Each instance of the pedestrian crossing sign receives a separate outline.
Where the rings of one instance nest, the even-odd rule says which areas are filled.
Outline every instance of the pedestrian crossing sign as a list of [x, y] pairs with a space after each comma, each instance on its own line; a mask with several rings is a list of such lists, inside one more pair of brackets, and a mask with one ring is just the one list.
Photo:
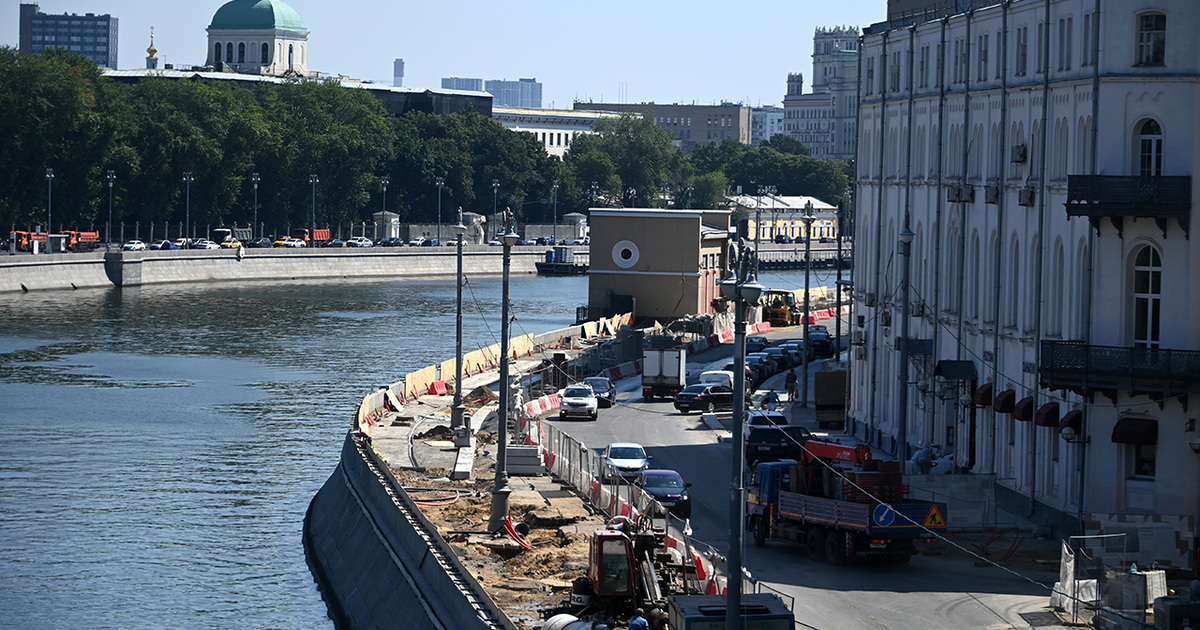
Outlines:
[[933, 504], [930, 509], [925, 518], [923, 524], [924, 527], [933, 528], [945, 528], [946, 526], [945, 521], [937, 505]]

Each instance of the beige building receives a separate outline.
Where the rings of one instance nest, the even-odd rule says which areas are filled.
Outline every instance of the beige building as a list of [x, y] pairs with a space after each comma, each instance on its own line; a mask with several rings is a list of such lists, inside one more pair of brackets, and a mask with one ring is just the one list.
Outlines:
[[634, 311], [637, 317], [666, 321], [689, 315], [713, 312], [713, 303], [719, 296], [717, 282], [722, 278], [729, 235], [730, 212], [726, 210], [603, 209], [594, 208], [590, 210], [590, 237], [589, 306], [592, 315]]
[[750, 146], [752, 130], [752, 108], [735, 103], [723, 103], [719, 105], [691, 105], [644, 103], [628, 104], [575, 102], [574, 110], [644, 113], [649, 114], [675, 136], [677, 145], [689, 156], [697, 145], [718, 143], [731, 139]]
[[729, 198], [732, 205], [746, 213], [747, 218], [738, 223], [738, 234], [749, 241], [772, 242], [785, 236], [788, 243], [809, 236], [803, 221], [807, 207], [811, 204], [814, 220], [811, 227], [811, 237], [818, 238], [838, 238], [838, 207], [811, 196], [785, 196], [765, 194], [761, 195], [737, 195]]

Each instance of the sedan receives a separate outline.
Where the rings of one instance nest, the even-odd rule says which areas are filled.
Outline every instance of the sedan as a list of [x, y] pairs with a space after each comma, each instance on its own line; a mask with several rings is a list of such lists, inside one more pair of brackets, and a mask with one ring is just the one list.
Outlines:
[[246, 247], [257, 248], [267, 248], [272, 247], [273, 244], [270, 238], [266, 237], [262, 237], [256, 240], [249, 241], [245, 243]]
[[371, 240], [363, 236], [357, 236], [346, 241], [346, 247], [366, 248], [374, 245]]
[[220, 245], [216, 243], [206, 239], [200, 239], [194, 243], [192, 247], [194, 249], [203, 249], [207, 250], [216, 249], [220, 249]]
[[421, 237], [412, 238], [408, 243], [409, 246], [425, 246], [426, 239]]
[[231, 239], [220, 243], [219, 247], [222, 248], [236, 249], [242, 247], [242, 243], [236, 239]]
[[703, 383], [688, 386], [674, 396], [674, 407], [682, 413], [688, 413], [695, 410], [706, 411], [714, 411], [718, 409], [732, 409], [733, 390], [728, 386], [719, 384]]
[[602, 452], [603, 470], [600, 472], [605, 483], [621, 479], [632, 479], [642, 471], [649, 468], [649, 461], [653, 456], [647, 455], [641, 444], [631, 443], [610, 443]]
[[346, 246], [345, 242], [340, 239], [333, 238], [328, 240], [321, 243], [321, 247], [332, 248], [340, 248]]
[[767, 348], [770, 344], [766, 336], [757, 336], [748, 336], [745, 340], [746, 353], [760, 352]]
[[810, 432], [803, 427], [795, 425], [779, 426], [755, 426], [750, 427], [745, 442], [745, 460], [747, 465], [753, 467], [758, 461], [774, 461], [782, 459], [803, 459], [805, 455], [804, 444], [811, 436]]
[[146, 250], [146, 245], [142, 241], [138, 240], [130, 240], [123, 244], [122, 250], [127, 251], [142, 251]]
[[643, 470], [635, 479], [635, 484], [653, 497], [657, 502], [671, 513], [681, 518], [690, 518], [691, 512], [691, 503], [689, 494], [687, 489], [693, 484], [685, 482], [678, 472], [671, 470]]
[[610, 407], [615, 404], [616, 390], [612, 381], [608, 377], [594, 377], [584, 378], [583, 383], [591, 387], [593, 390], [601, 407]]
[[155, 250], [171, 250], [180, 249], [180, 247], [171, 241], [167, 240], [161, 240], [151, 243], [148, 247], [148, 249]]
[[560, 394], [560, 407], [559, 416], [561, 420], [573, 417], [580, 417], [594, 421], [598, 419], [598, 402], [594, 392], [589, 386], [581, 384], [567, 386]]

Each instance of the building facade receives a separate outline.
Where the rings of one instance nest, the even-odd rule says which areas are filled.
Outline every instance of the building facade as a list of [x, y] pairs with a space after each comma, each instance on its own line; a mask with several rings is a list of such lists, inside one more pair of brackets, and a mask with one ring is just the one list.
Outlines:
[[523, 78], [516, 81], [502, 80], [489, 80], [485, 82], [484, 91], [491, 93], [493, 97], [493, 104], [504, 107], [532, 108], [536, 109], [542, 107], [542, 84], [531, 78]]
[[480, 92], [484, 91], [483, 88], [483, 80], [478, 78], [470, 78], [453, 76], [451, 77], [442, 77], [441, 84], [442, 89], [460, 90]]
[[[814, 197], [806, 196], [784, 196], [771, 194], [730, 196], [729, 201], [734, 209], [743, 211], [746, 218], [739, 222], [737, 233], [741, 237], [753, 242], [774, 242], [778, 240], [789, 243], [809, 238], [839, 238], [839, 208]], [[804, 218], [810, 209], [814, 218], [810, 228], [806, 229]]]
[[751, 146], [758, 146], [775, 135], [784, 132], [784, 110], [780, 107], [772, 105], [753, 108], [752, 112], [751, 133]]
[[855, 327], [852, 352], [851, 431], [876, 447], [905, 459], [919, 444], [941, 444], [954, 451], [956, 465], [972, 473], [995, 475], [998, 500], [1062, 537], [1074, 534], [1126, 534], [1129, 556], [1148, 565], [1191, 569], [1200, 501], [1200, 437], [1195, 420], [1200, 396], [1200, 245], [1189, 237], [1195, 195], [1200, 61], [1188, 41], [1200, 22], [1200, 4], [1188, 0], [1027, 0], [971, 3], [970, 10], [871, 26], [863, 37], [855, 236]]
[[550, 155], [560, 158], [564, 156], [576, 136], [592, 133], [592, 125], [598, 118], [619, 117], [617, 113], [568, 110], [554, 110], [505, 107], [492, 105], [492, 118], [508, 129], [532, 133]]
[[854, 155], [857, 125], [858, 49], [859, 30], [855, 27], [836, 27], [832, 28], [817, 28], [814, 36], [812, 92], [803, 93], [804, 79], [801, 73], [789, 73], [784, 102], [784, 132], [809, 147], [814, 158], [850, 160]]
[[712, 106], [644, 103], [630, 104], [576, 102], [573, 109], [580, 110], [643, 113], [649, 114], [675, 136], [677, 145], [689, 156], [696, 146], [732, 140], [748, 145], [751, 141], [751, 126], [752, 114], [751, 107], [730, 103]]
[[296, 10], [280, 0], [230, 0], [216, 11], [208, 28], [208, 49], [206, 65], [239, 73], [281, 77], [310, 77], [307, 50], [307, 31]]
[[47, 49], [62, 48], [68, 51], [81, 54], [100, 66], [114, 69], [118, 68], [118, 19], [107, 14], [99, 15], [88, 13], [83, 15], [69, 14], [45, 14], [40, 12], [39, 5], [22, 3], [19, 8], [19, 51], [33, 54], [40, 53]]

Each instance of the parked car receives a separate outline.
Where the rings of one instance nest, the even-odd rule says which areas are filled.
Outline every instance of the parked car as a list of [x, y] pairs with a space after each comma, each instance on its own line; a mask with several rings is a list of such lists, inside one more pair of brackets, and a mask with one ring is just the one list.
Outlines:
[[560, 395], [560, 406], [559, 415], [560, 419], [566, 419], [574, 417], [580, 417], [594, 421], [598, 419], [598, 401], [592, 388], [584, 384], [572, 384], [563, 389]]
[[210, 240], [206, 239], [199, 239], [193, 243], [192, 248], [195, 249], [203, 249], [207, 250], [220, 249], [220, 245]]
[[341, 248], [346, 246], [346, 244], [342, 239], [332, 238], [321, 243], [320, 247], [331, 248]]
[[820, 243], [834, 243], [836, 239], [829, 237], [822, 237], [818, 239]]
[[244, 243], [246, 247], [253, 248], [268, 248], [273, 246], [272, 240], [268, 237], [262, 237], [258, 239], [249, 241]]
[[779, 368], [774, 359], [765, 352], [748, 353], [746, 359], [747, 363], [753, 362], [756, 368], [759, 372], [760, 380], [764, 380], [778, 372]]
[[812, 354], [809, 358], [829, 358], [835, 356], [835, 350], [834, 345], [828, 334], [809, 331], [809, 343], [811, 347]]
[[303, 239], [290, 237], [284, 240], [284, 247], [295, 248], [303, 248], [307, 247], [307, 243]]
[[422, 237], [413, 237], [408, 243], [409, 246], [424, 246], [426, 243], [426, 239]]
[[644, 448], [640, 444], [634, 443], [609, 443], [602, 452], [602, 467], [601, 476], [605, 483], [621, 479], [632, 479], [642, 471], [649, 468], [649, 460], [653, 458], [646, 453]]
[[701, 383], [686, 387], [674, 396], [674, 407], [682, 413], [688, 413], [692, 411], [714, 411], [718, 409], [732, 409], [733, 390], [729, 387], [721, 384]]
[[610, 407], [615, 404], [616, 394], [615, 386], [610, 378], [598, 376], [583, 379], [583, 383], [591, 387], [601, 407]]
[[803, 427], [796, 425], [772, 426], [762, 425], [750, 426], [745, 442], [745, 457], [747, 465], [751, 467], [761, 461], [774, 461], [782, 459], [799, 459], [803, 452], [802, 445], [812, 437], [810, 432]]
[[426, 239], [419, 245], [424, 246], [433, 247], [437, 247], [441, 246], [440, 240], [436, 238], [432, 238], [430, 239]]
[[770, 358], [774, 360], [777, 370], [780, 371], [788, 369], [794, 366], [795, 364], [793, 355], [784, 349], [778, 346], [765, 349], [764, 351]]
[[459, 240], [457, 239], [452, 239], [447, 241], [443, 244], [446, 246], [455, 247], [459, 244]]
[[191, 239], [179, 238], [173, 241], [173, 242], [178, 248], [183, 249], [188, 249], [192, 244]]
[[648, 470], [641, 471], [635, 479], [634, 483], [641, 488], [671, 513], [681, 518], [690, 518], [691, 512], [691, 503], [688, 489], [693, 484], [685, 482], [679, 473], [673, 470]]
[[236, 249], [242, 247], [242, 243], [236, 239], [231, 239], [221, 242], [219, 245], [220, 248]]
[[764, 336], [755, 335], [746, 337], [745, 342], [746, 353], [756, 352], [760, 352], [770, 345], [768, 338]]
[[148, 249], [153, 250], [170, 250], [181, 249], [175, 243], [169, 240], [158, 240], [160, 241], [155, 241], [148, 245]]
[[130, 240], [123, 244], [122, 250], [127, 251], [142, 251], [146, 250], [146, 245], [142, 241], [138, 240]]
[[368, 248], [373, 246], [374, 244], [371, 240], [363, 236], [358, 236], [350, 238], [346, 242], [346, 247]]
[[792, 238], [785, 234], [776, 234], [774, 238], [774, 242], [778, 244], [789, 244], [793, 242]]

